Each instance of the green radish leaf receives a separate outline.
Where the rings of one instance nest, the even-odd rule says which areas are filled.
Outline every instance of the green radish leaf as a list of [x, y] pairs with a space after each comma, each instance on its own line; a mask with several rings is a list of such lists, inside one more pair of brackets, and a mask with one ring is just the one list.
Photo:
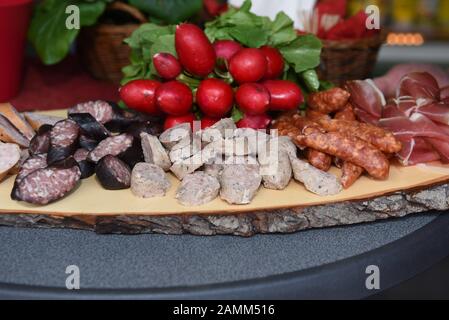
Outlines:
[[320, 83], [320, 90], [323, 91], [334, 88], [335, 86], [332, 82], [328, 81], [321, 80]]
[[234, 105], [231, 113], [231, 117], [235, 123], [239, 122], [244, 116], [243, 112], [236, 106]]
[[122, 70], [124, 77], [121, 82], [123, 84], [135, 79], [147, 79], [156, 78], [157, 74], [152, 62], [152, 57], [159, 52], [167, 52], [176, 56], [175, 46], [174, 42], [175, 26], [161, 26], [151, 23], [147, 23], [142, 25], [136, 30], [132, 34], [129, 38], [125, 39], [125, 42], [130, 46], [132, 50], [130, 58], [131, 64], [123, 68]]
[[317, 74], [315, 70], [314, 69], [310, 69], [303, 72], [301, 74], [302, 79], [309, 90], [309, 91], [313, 92], [317, 92], [319, 90], [320, 86], [320, 82]]
[[293, 66], [294, 70], [298, 73], [300, 73], [309, 69], [312, 69], [318, 66], [320, 62], [320, 56], [322, 45], [319, 39], [312, 35], [299, 35], [293, 42], [286, 46], [279, 48], [284, 58], [289, 64]]
[[148, 14], [153, 17], [160, 19], [170, 24], [175, 24], [184, 21], [200, 12], [203, 5], [202, 0], [127, 0], [131, 5]]

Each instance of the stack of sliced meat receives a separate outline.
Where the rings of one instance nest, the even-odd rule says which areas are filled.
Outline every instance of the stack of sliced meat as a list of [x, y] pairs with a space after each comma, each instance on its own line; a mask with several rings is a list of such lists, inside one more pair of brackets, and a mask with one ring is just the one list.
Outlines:
[[440, 88], [435, 78], [428, 73], [421, 73], [415, 72], [403, 77], [396, 90], [396, 97], [386, 102], [382, 94], [371, 80], [349, 82], [346, 87], [351, 94], [351, 102], [355, 107], [356, 113], [359, 119], [364, 122], [378, 125], [394, 133], [395, 137], [402, 143], [403, 147], [396, 155], [402, 165], [413, 165], [438, 160], [449, 164], [449, 87]]
[[[387, 179], [389, 172], [389, 163], [388, 156], [401, 150], [401, 144], [392, 133], [371, 123], [363, 123], [356, 120], [356, 112], [360, 112], [359, 108], [354, 108], [349, 101], [351, 93], [340, 88], [334, 88], [329, 90], [309, 95], [306, 117], [299, 114], [287, 115], [282, 116], [274, 123], [273, 128], [278, 129], [280, 135], [289, 135], [298, 146], [305, 149], [308, 161], [314, 166], [325, 171], [329, 170], [333, 163], [342, 169], [341, 183], [346, 188], [350, 187], [361, 175], [365, 171], [375, 179]], [[374, 100], [369, 102], [370, 105], [374, 104]], [[360, 92], [361, 96], [365, 92]], [[355, 95], [355, 99], [360, 98]]]

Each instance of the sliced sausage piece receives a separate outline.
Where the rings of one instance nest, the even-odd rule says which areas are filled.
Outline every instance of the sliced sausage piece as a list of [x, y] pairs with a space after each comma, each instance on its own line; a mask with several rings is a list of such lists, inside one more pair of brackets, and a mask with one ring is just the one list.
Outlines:
[[87, 161], [87, 157], [89, 153], [89, 151], [83, 148], [79, 148], [76, 152], [75, 151], [74, 158], [77, 162], [81, 172], [81, 179], [85, 179], [91, 176], [95, 173], [95, 165], [91, 162]]
[[60, 117], [41, 114], [33, 112], [24, 112], [23, 115], [27, 121], [35, 131], [39, 130], [41, 126], [45, 125], [49, 125], [53, 126], [58, 122], [62, 120], [64, 120], [64, 118]]
[[138, 163], [134, 168], [132, 172], [131, 183], [131, 190], [134, 195], [142, 198], [161, 197], [165, 196], [166, 192], [170, 189], [171, 185], [164, 170], [158, 166], [154, 164], [146, 163]]
[[180, 181], [188, 174], [192, 173], [201, 167], [206, 163], [210, 163], [220, 154], [218, 150], [211, 144], [209, 144], [202, 150], [196, 153], [191, 157], [174, 163], [170, 168], [170, 169], [176, 176]]
[[206, 129], [198, 131], [196, 134], [201, 136], [201, 141], [207, 142], [211, 142], [216, 141], [221, 138], [223, 139], [230, 138], [234, 137], [234, 132], [237, 128], [232, 118], [224, 118], [219, 121], [210, 127]]
[[110, 190], [115, 190], [128, 189], [131, 184], [131, 171], [128, 165], [118, 158], [114, 156], [110, 155], [106, 155], [97, 164], [95, 172], [99, 182], [105, 189]]
[[97, 121], [91, 114], [87, 113], [75, 113], [69, 115], [69, 118], [75, 121], [79, 125], [82, 134], [86, 136], [94, 139], [100, 141], [110, 136], [111, 134], [104, 126], [104, 125]]
[[19, 146], [15, 144], [5, 143], [0, 142], [0, 183], [3, 179], [14, 166], [19, 162], [20, 158], [21, 155]]
[[79, 133], [80, 133], [80, 129], [76, 122], [70, 119], [66, 119], [55, 124], [55, 126], [51, 129], [50, 134], [50, 148], [48, 153], [47, 160], [48, 164], [50, 165], [54, 163], [62, 161], [73, 155], [76, 150], [77, 150]]
[[295, 157], [291, 157], [290, 159], [293, 171], [293, 175], [296, 180], [304, 184], [304, 185], [307, 190], [320, 196], [324, 196], [335, 195], [341, 192], [342, 186], [338, 179], [335, 175], [320, 170], [311, 165], [310, 164]]
[[20, 133], [18, 129], [13, 126], [9, 120], [1, 115], [0, 116], [0, 141], [17, 144], [22, 147], [27, 148], [29, 145], [29, 139], [28, 139]]
[[44, 154], [48, 153], [50, 148], [51, 142], [50, 133], [53, 127], [54, 126], [48, 125], [44, 125], [39, 128], [39, 129], [36, 135], [31, 139], [29, 149], [31, 155], [40, 154]]
[[292, 177], [292, 170], [290, 161], [289, 156], [285, 150], [280, 149], [276, 154], [259, 154], [259, 162], [261, 166], [261, 170], [263, 183], [264, 187], [268, 189], [281, 190], [285, 189], [288, 185]]
[[47, 154], [38, 154], [40, 155], [35, 155], [28, 158], [22, 165], [17, 175], [15, 180], [13, 189], [11, 193], [11, 199], [16, 200], [20, 200], [19, 192], [17, 187], [22, 180], [29, 174], [39, 169], [46, 168], [47, 166]]
[[154, 136], [158, 136], [162, 132], [161, 128], [162, 126], [158, 123], [153, 122], [155, 121], [141, 121], [132, 124], [124, 130], [124, 133], [128, 133], [132, 135], [135, 139], [140, 140], [141, 138], [140, 137], [141, 133], [146, 133]]
[[132, 134], [136, 138], [140, 137], [140, 132], [135, 132], [134, 129], [137, 128], [142, 128], [142, 124], [146, 126], [145, 132], [154, 135], [158, 136], [162, 133], [163, 129], [163, 119], [158, 116], [152, 116], [135, 110], [127, 109], [120, 108], [116, 103], [112, 102], [107, 102], [112, 106], [113, 112], [113, 116], [112, 120], [108, 121], [105, 125], [110, 131], [123, 133], [124, 132]]
[[13, 198], [19, 200], [38, 205], [45, 205], [60, 199], [65, 196], [75, 188], [80, 180], [81, 174], [80, 170], [76, 162], [73, 158], [68, 158], [62, 162], [48, 167], [35, 170], [24, 177], [17, 186], [17, 192], [14, 193]]
[[249, 128], [239, 128], [234, 131], [234, 138], [237, 139], [242, 137], [246, 137], [250, 154], [254, 156], [261, 152], [265, 149], [267, 144], [270, 139], [270, 135], [266, 134], [265, 130], [256, 130]]
[[166, 150], [164, 148], [158, 138], [147, 133], [143, 132], [141, 135], [141, 144], [143, 151], [145, 162], [155, 164], [160, 167], [165, 171], [169, 170], [171, 166], [171, 162]]
[[220, 188], [220, 184], [217, 178], [203, 172], [199, 171], [188, 175], [184, 178], [177, 190], [175, 198], [177, 199], [179, 203], [185, 206], [197, 206], [205, 204], [215, 199], [218, 195]]
[[133, 142], [131, 147], [127, 149], [122, 153], [117, 156], [129, 166], [132, 170], [136, 164], [142, 162], [144, 162], [144, 157], [143, 150], [141, 144], [140, 139], [133, 139]]
[[133, 145], [134, 140], [132, 136], [128, 134], [119, 135], [107, 138], [99, 143], [96, 148], [91, 151], [88, 156], [88, 160], [96, 163], [102, 158], [107, 155], [118, 156], [123, 153]]
[[91, 101], [77, 104], [68, 110], [68, 115], [82, 113], [88, 113], [92, 115], [98, 122], [104, 124], [112, 120], [114, 116], [114, 112], [112, 106], [108, 102], [99, 100], [97, 101]]
[[19, 132], [29, 140], [31, 140], [35, 134], [34, 130], [21, 114], [9, 103], [0, 103], [0, 114], [10, 121], [18, 130]]
[[176, 149], [171, 150], [169, 153], [169, 157], [171, 162], [173, 163], [187, 159], [193, 155], [193, 149], [191, 145], [189, 145], [182, 148]]
[[290, 137], [286, 136], [279, 136], [278, 138], [277, 136], [278, 146], [279, 150], [283, 150], [287, 153], [289, 157], [297, 157], [297, 148]]
[[82, 134], [80, 134], [79, 139], [79, 146], [89, 151], [91, 151], [96, 148], [99, 143], [99, 141]]
[[[189, 123], [182, 123], [167, 130], [162, 133], [159, 138], [164, 147], [170, 150], [177, 144], [179, 148], [190, 144], [191, 140], [191, 128]], [[178, 143], [183, 142], [181, 146]]]
[[236, 164], [234, 165], [226, 165], [219, 179], [221, 184], [220, 197], [224, 200], [231, 204], [246, 204], [250, 203], [256, 194], [260, 186], [262, 179], [259, 170], [259, 165], [243, 164]]

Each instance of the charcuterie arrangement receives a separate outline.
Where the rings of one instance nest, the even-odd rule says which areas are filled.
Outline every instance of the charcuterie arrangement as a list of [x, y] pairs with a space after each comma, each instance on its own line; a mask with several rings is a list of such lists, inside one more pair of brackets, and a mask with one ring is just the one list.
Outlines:
[[[120, 90], [121, 102], [90, 101], [77, 104], [69, 109], [65, 118], [29, 113], [20, 114], [9, 104], [1, 104], [0, 112], [0, 179], [16, 173], [11, 199], [35, 205], [47, 205], [75, 192], [81, 181], [95, 175], [98, 187], [113, 191], [124, 190], [139, 198], [165, 197], [171, 188], [176, 188], [175, 201], [184, 206], [201, 206], [218, 198], [231, 205], [250, 204], [260, 189], [284, 190], [294, 180], [311, 193], [320, 196], [333, 196], [353, 186], [362, 175], [381, 181], [389, 179], [390, 165], [410, 165], [439, 160], [444, 163], [449, 162], [449, 89], [439, 87], [438, 81], [428, 72], [409, 72], [387, 87], [396, 86], [394, 95], [387, 98], [372, 79], [349, 81], [338, 87], [320, 80], [315, 70], [319, 62], [320, 43], [314, 35], [297, 34], [290, 19], [281, 12], [274, 21], [251, 14], [246, 1], [240, 10], [232, 9], [206, 25], [205, 31], [188, 22], [175, 26], [144, 25], [127, 40], [133, 51], [133, 63], [124, 69], [126, 77]], [[261, 38], [246, 38], [239, 32], [248, 26], [240, 21], [249, 18]], [[178, 182], [175, 186], [170, 175], [177, 178]]]

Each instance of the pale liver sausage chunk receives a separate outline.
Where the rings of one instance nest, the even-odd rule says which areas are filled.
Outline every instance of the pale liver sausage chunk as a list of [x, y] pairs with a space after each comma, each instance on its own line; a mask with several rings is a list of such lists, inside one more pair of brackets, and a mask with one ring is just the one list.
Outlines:
[[139, 197], [143, 198], [160, 197], [165, 196], [166, 193], [171, 186], [170, 182], [167, 178], [166, 173], [161, 168], [154, 164], [146, 163], [138, 163], [134, 168], [132, 172], [131, 181], [131, 190], [133, 194]]
[[308, 163], [299, 159], [295, 157], [290, 157], [294, 178], [300, 182], [302, 182], [307, 190], [320, 196], [324, 196], [335, 195], [342, 191], [342, 186], [338, 179], [335, 175], [322, 171], [314, 167]]
[[200, 171], [192, 174], [187, 175], [183, 180], [178, 188], [176, 193], [176, 197], [179, 203], [185, 206], [197, 206], [205, 204], [215, 199], [218, 195], [220, 188], [220, 184], [217, 178], [210, 175], [206, 173]]
[[264, 187], [268, 189], [281, 190], [285, 189], [288, 185], [292, 177], [292, 169], [289, 157], [286, 151], [281, 149], [277, 152], [277, 158], [275, 154], [266, 156], [259, 153], [259, 160], [261, 167], [262, 178]]
[[155, 164], [160, 167], [165, 171], [169, 170], [171, 166], [171, 162], [169, 157], [166, 151], [157, 137], [144, 132], [142, 132], [140, 136], [141, 138], [142, 149], [144, 154], [145, 162]]
[[179, 147], [184, 146], [190, 144], [191, 138], [191, 128], [189, 123], [184, 123], [173, 127], [165, 131], [161, 134], [159, 138], [160, 142], [164, 145], [164, 147], [170, 150], [176, 145]]
[[259, 171], [259, 165], [241, 164], [236, 164], [234, 165], [226, 165], [220, 177], [221, 190], [220, 191], [220, 197], [224, 200], [231, 204], [249, 204], [256, 194], [260, 186], [262, 178]]

